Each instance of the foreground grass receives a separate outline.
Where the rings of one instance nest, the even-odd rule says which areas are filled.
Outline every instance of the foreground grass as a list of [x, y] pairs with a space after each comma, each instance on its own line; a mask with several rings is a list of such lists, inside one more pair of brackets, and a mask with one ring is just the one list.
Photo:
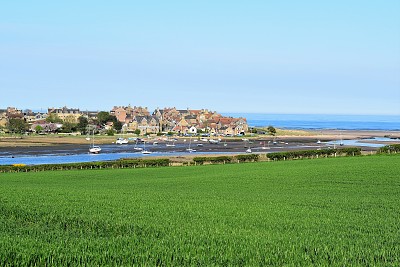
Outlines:
[[370, 157], [342, 158], [282, 162], [166, 168], [2, 174], [0, 178], [0, 266], [29, 265], [75, 266], [80, 265], [175, 265], [289, 265], [296, 266], [319, 265], [338, 265], [342, 266], [367, 265], [400, 266], [400, 156], [372, 156]]

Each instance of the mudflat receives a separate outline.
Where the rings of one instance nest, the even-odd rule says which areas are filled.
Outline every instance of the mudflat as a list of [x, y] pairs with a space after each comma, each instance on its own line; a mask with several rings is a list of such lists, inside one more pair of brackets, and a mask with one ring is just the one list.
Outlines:
[[[255, 152], [271, 152], [297, 150], [325, 148], [330, 146], [326, 144], [318, 144], [318, 140], [322, 142], [326, 142], [334, 140], [366, 139], [376, 137], [386, 137], [393, 138], [393, 142], [385, 142], [385, 144], [396, 143], [400, 143], [400, 131], [365, 131], [343, 130], [312, 130], [308, 131], [298, 130], [282, 130], [278, 129], [277, 136], [261, 135], [251, 137], [221, 137], [220, 142], [215, 144], [207, 142], [201, 141], [200, 138], [178, 137], [174, 147], [168, 147], [165, 138], [154, 136], [146, 140], [146, 148], [152, 151], [163, 152], [178, 152], [185, 151], [189, 144], [199, 152], [203, 154], [210, 152], [243, 153], [247, 148], [251, 148]], [[74, 154], [87, 153], [92, 140], [86, 140], [86, 136], [71, 136], [52, 134], [54, 135], [13, 137], [11, 136], [4, 136], [0, 137], [0, 155], [6, 156], [21, 155], [68, 154]], [[96, 136], [95, 141], [96, 145], [100, 145], [110, 153], [135, 152], [134, 147], [136, 142], [132, 141], [126, 145], [119, 145], [115, 144], [117, 136]], [[363, 147], [363, 150], [370, 151], [377, 150], [372, 147]], [[380, 141], [367, 141], [372, 144]], [[139, 143], [138, 146], [143, 146], [143, 143]], [[153, 143], [157, 140], [157, 144]], [[135, 137], [134, 135], [128, 137]]]

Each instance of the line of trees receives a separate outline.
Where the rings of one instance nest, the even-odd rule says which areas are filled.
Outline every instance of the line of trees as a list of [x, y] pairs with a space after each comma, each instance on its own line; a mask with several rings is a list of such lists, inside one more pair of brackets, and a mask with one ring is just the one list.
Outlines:
[[[52, 113], [46, 118], [46, 122], [49, 123], [62, 124], [62, 127], [58, 129], [54, 129], [55, 132], [68, 133], [77, 132], [78, 130], [82, 134], [87, 134], [90, 125], [95, 126], [103, 126], [109, 122], [113, 122], [113, 128], [112, 132], [117, 131], [121, 131], [123, 126], [121, 122], [114, 116], [105, 111], [103, 111], [98, 113], [98, 119], [89, 121], [88, 118], [83, 116], [79, 117], [77, 121], [75, 117], [71, 116], [71, 118], [68, 117], [63, 120], [56, 114]], [[6, 127], [9, 133], [16, 134], [22, 134], [31, 130], [29, 129], [30, 125], [22, 118], [9, 118]], [[42, 133], [45, 129], [41, 125], [37, 125], [33, 130], [37, 133]]]

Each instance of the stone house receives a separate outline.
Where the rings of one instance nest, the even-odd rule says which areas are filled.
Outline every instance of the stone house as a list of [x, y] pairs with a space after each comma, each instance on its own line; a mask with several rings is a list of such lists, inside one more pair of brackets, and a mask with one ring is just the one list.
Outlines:
[[54, 114], [58, 116], [61, 120], [66, 121], [73, 123], [74, 123], [78, 122], [78, 118], [83, 115], [82, 114], [79, 109], [67, 108], [66, 106], [62, 108], [48, 108], [48, 115]]

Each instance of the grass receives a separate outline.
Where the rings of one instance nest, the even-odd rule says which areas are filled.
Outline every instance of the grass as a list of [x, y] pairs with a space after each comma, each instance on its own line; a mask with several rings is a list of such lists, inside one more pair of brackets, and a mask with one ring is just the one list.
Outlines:
[[311, 265], [332, 266], [366, 266], [371, 265], [400, 266], [400, 160], [400, 156], [365, 156], [367, 157], [338, 158], [282, 162], [161, 168], [2, 174], [0, 178], [0, 266], [30, 265], [75, 266], [88, 264], [93, 265], [160, 265], [169, 266], [196, 265], [307, 266]]

